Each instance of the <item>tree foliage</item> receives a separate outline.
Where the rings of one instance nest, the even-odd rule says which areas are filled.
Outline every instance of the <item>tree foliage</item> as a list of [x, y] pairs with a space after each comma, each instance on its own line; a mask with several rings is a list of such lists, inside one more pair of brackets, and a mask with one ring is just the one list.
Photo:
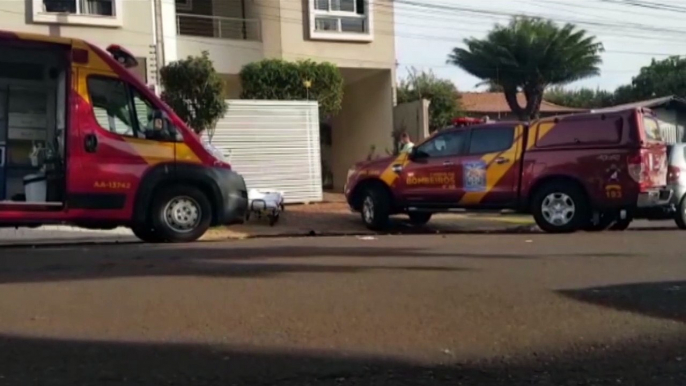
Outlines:
[[652, 60], [650, 65], [642, 68], [637, 76], [633, 78], [631, 84], [620, 87], [616, 92], [618, 101], [620, 99], [625, 103], [673, 95], [681, 97], [686, 97], [686, 58], [682, 58], [677, 56], [673, 56], [663, 60]]
[[[455, 48], [449, 56], [448, 62], [456, 65], [472, 75], [493, 84], [502, 86], [508, 104], [513, 112], [523, 120], [535, 118], [538, 114], [545, 89], [549, 86], [565, 84], [599, 74], [599, 66], [602, 62], [600, 54], [603, 50], [602, 45], [592, 36], [570, 24], [560, 27], [551, 21], [536, 18], [516, 17], [506, 26], [498, 25], [483, 39], [468, 38], [464, 42], [467, 48]], [[517, 100], [517, 95], [521, 90], [526, 98], [526, 106], [520, 106]]]
[[174, 62], [161, 69], [161, 82], [163, 87], [162, 98], [176, 113], [179, 117], [197, 133], [213, 130], [218, 120], [226, 113], [227, 107], [226, 102], [223, 97], [223, 83], [221, 78], [215, 70], [212, 62], [209, 58], [209, 53], [205, 50], [200, 57], [190, 57]]
[[431, 71], [419, 73], [416, 69], [412, 68], [407, 78], [400, 81], [397, 90], [397, 95], [398, 103], [404, 103], [411, 102], [422, 99], [426, 99], [431, 102], [429, 107], [430, 127], [430, 131], [432, 132], [448, 125], [459, 113], [459, 100], [460, 96], [457, 89], [452, 81], [439, 78]]
[[544, 95], [544, 99], [552, 103], [562, 106], [577, 108], [590, 109], [600, 108], [612, 106], [616, 104], [615, 99], [615, 94], [611, 91], [599, 89], [583, 88], [572, 90], [557, 86], [546, 91]]
[[319, 63], [309, 60], [292, 62], [276, 59], [267, 59], [258, 62], [254, 62], [244, 66], [240, 73], [242, 88], [241, 98], [246, 99], [275, 100], [315, 100], [319, 102], [320, 114], [323, 118], [334, 116], [341, 110], [342, 106], [344, 81], [339, 69], [331, 63]]

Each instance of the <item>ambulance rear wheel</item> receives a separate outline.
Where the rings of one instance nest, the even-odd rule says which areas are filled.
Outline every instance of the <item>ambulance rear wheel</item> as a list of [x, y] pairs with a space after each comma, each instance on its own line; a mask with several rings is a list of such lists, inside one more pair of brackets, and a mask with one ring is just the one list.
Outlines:
[[165, 241], [160, 235], [159, 233], [155, 231], [152, 227], [145, 224], [136, 224], [132, 225], [131, 229], [135, 236], [142, 241], [148, 243], [160, 243]]
[[361, 212], [361, 218], [368, 229], [377, 231], [385, 229], [388, 225], [390, 214], [390, 198], [386, 192], [382, 188], [375, 186], [370, 186], [363, 194]]
[[204, 193], [196, 188], [188, 186], [174, 186], [165, 189], [155, 197], [152, 212], [152, 224], [157, 233], [166, 241], [175, 243], [190, 242], [195, 241], [204, 235], [210, 226], [212, 218], [212, 207], [210, 201]]

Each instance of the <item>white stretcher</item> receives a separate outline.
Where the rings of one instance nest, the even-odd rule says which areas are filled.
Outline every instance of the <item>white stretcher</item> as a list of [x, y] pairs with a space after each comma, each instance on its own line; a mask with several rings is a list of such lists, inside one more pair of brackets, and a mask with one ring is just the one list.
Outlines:
[[264, 216], [268, 218], [271, 226], [278, 222], [281, 212], [285, 210], [284, 203], [284, 196], [283, 192], [277, 191], [270, 191], [254, 189], [250, 189], [248, 193], [249, 209], [245, 220], [249, 220], [252, 214], [256, 215], [258, 219]]

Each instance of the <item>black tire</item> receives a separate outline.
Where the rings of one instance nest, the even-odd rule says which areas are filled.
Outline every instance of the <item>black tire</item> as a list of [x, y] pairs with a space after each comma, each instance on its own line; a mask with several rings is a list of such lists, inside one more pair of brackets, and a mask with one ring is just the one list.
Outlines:
[[418, 212], [416, 213], [409, 213], [409, 220], [412, 225], [418, 226], [422, 226], [426, 224], [430, 221], [432, 217], [432, 213], [424, 213]]
[[362, 195], [361, 216], [363, 222], [368, 229], [376, 231], [383, 230], [387, 228], [389, 222], [390, 212], [390, 198], [386, 191], [379, 187], [372, 186], [366, 189]]
[[679, 229], [686, 230], [686, 197], [682, 198], [678, 206], [677, 205], [677, 210], [675, 214], [675, 221]]
[[144, 224], [135, 224], [130, 227], [135, 236], [144, 242], [149, 243], [161, 243], [165, 241], [161, 235], [157, 232], [151, 226]]
[[152, 226], [164, 241], [176, 243], [190, 242], [195, 241], [204, 235], [210, 226], [212, 218], [212, 206], [207, 196], [195, 187], [178, 185], [163, 190], [155, 197], [151, 215]]
[[583, 230], [589, 232], [601, 232], [606, 230], [612, 226], [615, 220], [613, 216], [606, 214], [601, 214], [599, 218], [597, 223], [593, 223], [591, 218], [586, 226], [583, 227]]
[[[532, 201], [532, 211], [535, 220], [539, 228], [548, 233], [571, 233], [583, 228], [589, 221], [589, 205], [586, 196], [580, 187], [574, 183], [566, 182], [551, 182], [538, 189]], [[544, 202], [550, 203], [550, 199], [558, 199], [569, 207], [573, 206], [573, 210], [563, 217], [559, 223], [549, 221], [543, 209]]]
[[624, 220], [618, 219], [609, 229], [612, 231], [624, 231], [628, 229], [633, 220], [631, 219], [622, 219]]

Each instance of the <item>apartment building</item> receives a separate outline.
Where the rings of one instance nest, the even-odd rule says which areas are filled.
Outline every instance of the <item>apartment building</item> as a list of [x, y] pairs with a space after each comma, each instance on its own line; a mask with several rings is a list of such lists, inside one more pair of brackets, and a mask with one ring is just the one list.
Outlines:
[[0, 2], [0, 29], [28, 33], [35, 33], [65, 37], [79, 37], [104, 47], [114, 43], [125, 45], [139, 59], [140, 65], [134, 72], [147, 83], [155, 83], [154, 40], [152, 1], [146, 0], [6, 0]]
[[[176, 0], [176, 16], [175, 31], [165, 30], [165, 36], [173, 36], [174, 42], [165, 41], [167, 46], [176, 47], [175, 57], [200, 54], [204, 50], [208, 51], [217, 69], [226, 79], [228, 97], [235, 98], [240, 95], [239, 71], [245, 64], [265, 58], [280, 58], [288, 60], [308, 59], [332, 62], [340, 68], [346, 83], [342, 112], [329, 122], [331, 145], [322, 148], [325, 163], [332, 169], [334, 187], [341, 188], [344, 184], [348, 168], [356, 162], [366, 159], [373, 146], [378, 155], [385, 155], [385, 149], [392, 150], [392, 138], [395, 67], [394, 16], [392, 2], [385, 0]], [[166, 47], [168, 55], [173, 54]]]
[[[227, 98], [239, 98], [241, 89], [238, 73], [245, 64], [265, 58], [279, 58], [289, 60], [309, 59], [332, 62], [340, 68], [345, 80], [345, 91], [342, 113], [325, 123], [330, 129], [331, 146], [323, 151], [325, 161], [331, 169], [335, 188], [342, 188], [349, 168], [356, 162], [366, 159], [373, 147], [379, 156], [392, 149], [392, 136], [395, 75], [395, 47], [393, 7], [391, 0], [161, 0], [161, 19], [165, 63], [207, 51], [225, 81]], [[156, 84], [155, 73], [156, 18], [153, 0], [0, 0], [0, 18], [2, 29], [70, 37], [81, 37], [104, 47], [113, 43], [121, 44], [139, 58], [141, 65], [136, 71], [149, 84]]]

